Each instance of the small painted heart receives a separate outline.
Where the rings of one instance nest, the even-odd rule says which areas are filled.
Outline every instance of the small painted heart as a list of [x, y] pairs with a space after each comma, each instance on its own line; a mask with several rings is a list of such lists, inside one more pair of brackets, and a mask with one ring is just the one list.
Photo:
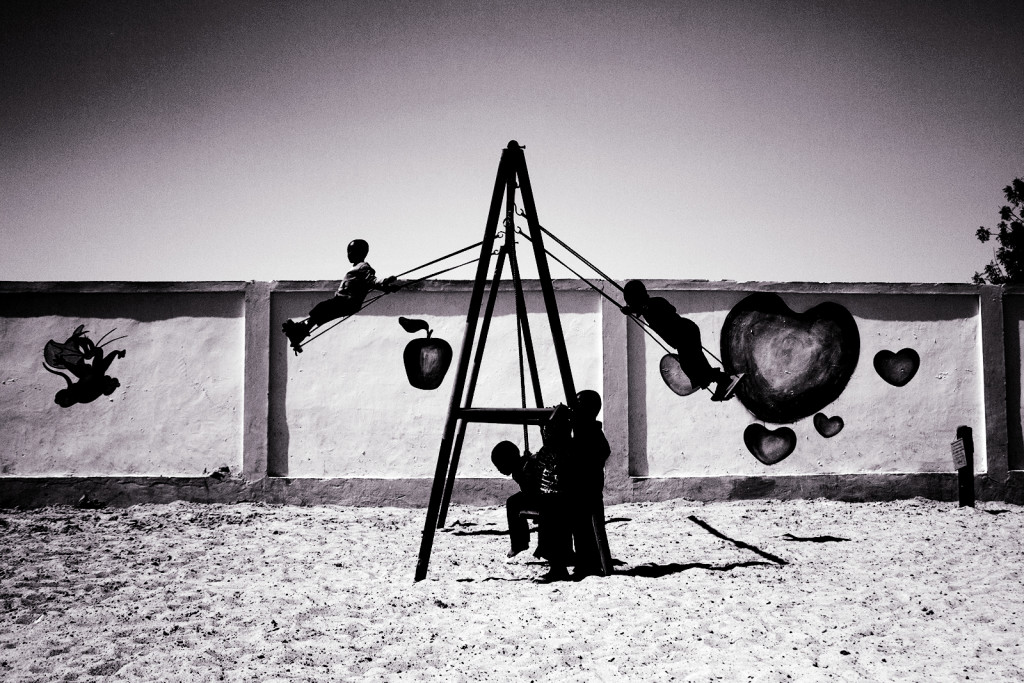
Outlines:
[[663, 380], [668, 387], [676, 394], [682, 396], [687, 396], [697, 391], [699, 388], [694, 386], [689, 378], [683, 371], [675, 354], [667, 354], [660, 360], [660, 372]]
[[844, 422], [842, 418], [838, 416], [830, 418], [822, 413], [816, 413], [813, 418], [813, 424], [817, 432], [822, 436], [826, 438], [830, 438], [838, 434], [844, 428]]
[[795, 432], [787, 427], [781, 427], [775, 430], [770, 430], [760, 424], [755, 423], [748, 426], [744, 431], [743, 438], [745, 445], [758, 461], [766, 465], [774, 465], [786, 458], [795, 450], [797, 439]]
[[887, 350], [879, 351], [875, 356], [873, 362], [876, 371], [883, 380], [897, 387], [902, 387], [909, 383], [920, 367], [920, 357], [914, 349], [905, 348], [895, 353]]

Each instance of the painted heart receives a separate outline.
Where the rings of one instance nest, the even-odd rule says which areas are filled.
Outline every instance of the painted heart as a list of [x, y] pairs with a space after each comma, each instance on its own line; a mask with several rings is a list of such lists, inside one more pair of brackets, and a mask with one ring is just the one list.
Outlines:
[[674, 354], [667, 354], [660, 360], [660, 372], [663, 380], [668, 387], [676, 394], [682, 396], [686, 396], [696, 392], [700, 388], [694, 386], [686, 374], [682, 370], [678, 360], [678, 356]]
[[729, 374], [747, 373], [736, 389], [736, 396], [756, 418], [769, 423], [792, 423], [816, 413], [840, 396], [857, 366], [860, 350], [860, 338], [856, 322], [847, 309], [836, 303], [828, 302], [815, 306], [803, 313], [793, 312], [778, 295], [771, 293], [755, 293], [743, 299], [730, 311], [723, 325], [721, 340], [723, 363]]
[[813, 418], [813, 424], [817, 432], [822, 436], [826, 438], [830, 438], [838, 434], [844, 428], [844, 422], [842, 418], [838, 416], [828, 418], [824, 413], [816, 413]]
[[874, 368], [881, 378], [894, 386], [901, 387], [909, 383], [920, 367], [920, 355], [914, 350], [907, 347], [895, 353], [887, 350], [880, 351], [873, 357]]
[[786, 458], [795, 450], [797, 439], [795, 432], [786, 426], [771, 431], [761, 424], [750, 424], [744, 431], [743, 439], [746, 446], [757, 460], [766, 465], [774, 465]]

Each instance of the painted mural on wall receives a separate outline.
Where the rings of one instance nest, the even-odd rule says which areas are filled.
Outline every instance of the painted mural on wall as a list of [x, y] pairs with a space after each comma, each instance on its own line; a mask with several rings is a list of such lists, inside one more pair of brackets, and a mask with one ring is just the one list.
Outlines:
[[750, 424], [744, 431], [743, 439], [746, 446], [756, 459], [766, 465], [774, 465], [787, 457], [796, 449], [797, 439], [795, 432], [790, 427], [782, 427], [772, 430], [758, 423]]
[[[97, 342], [93, 342], [87, 335], [83, 325], [79, 325], [65, 342], [48, 341], [43, 350], [44, 359], [43, 364], [44, 369], [53, 374], [61, 376], [67, 384], [65, 388], [58, 390], [53, 401], [64, 409], [79, 403], [89, 403], [102, 396], [109, 396], [120, 386], [120, 382], [106, 373], [116, 358], [124, 358], [127, 353], [123, 350], [114, 351], [105, 355], [103, 349], [103, 341], [113, 330], [103, 335]], [[124, 337], [118, 337], [105, 342], [108, 344]]]
[[403, 358], [408, 380], [413, 387], [424, 390], [433, 390], [438, 388], [442, 383], [453, 358], [453, 350], [449, 343], [443, 339], [431, 337], [433, 331], [425, 320], [399, 317], [398, 322], [409, 334], [424, 330], [428, 335], [424, 338], [417, 338], [409, 342], [404, 349]]
[[774, 423], [791, 423], [812, 415], [831, 403], [842, 394], [857, 366], [860, 350], [860, 337], [854, 317], [840, 304], [826, 302], [801, 313], [794, 312], [778, 295], [771, 293], [755, 293], [740, 301], [728, 314], [722, 329], [723, 363], [734, 371], [747, 374], [736, 390], [737, 397], [754, 416], [763, 421]]
[[920, 367], [920, 358], [917, 352], [908, 347], [896, 352], [886, 350], [878, 351], [873, 360], [873, 364], [876, 371], [881, 378], [893, 386], [902, 387], [909, 383]]
[[844, 428], [844, 421], [840, 416], [828, 417], [823, 413], [816, 413], [812, 421], [816, 431], [822, 436], [826, 438], [830, 438], [835, 436]]
[[[779, 295], [772, 293], [754, 293], [741, 300], [726, 317], [721, 336], [723, 363], [730, 373], [743, 373], [744, 378], [736, 390], [737, 397], [748, 411], [762, 423], [791, 424], [813, 415], [812, 424], [818, 435], [828, 439], [836, 437], [845, 427], [843, 417], [820, 412], [843, 394], [858, 365], [861, 342], [856, 321], [846, 308], [834, 302], [825, 302], [800, 313], [791, 309]], [[766, 465], [777, 464], [794, 452], [797, 445], [797, 434], [788, 427], [771, 428], [757, 423], [748, 426], [743, 433], [744, 444], [756, 459]], [[912, 349], [905, 348], [895, 352], [885, 350], [878, 352], [872, 360], [876, 373], [891, 385], [901, 387], [910, 382], [920, 367], [920, 355]]]

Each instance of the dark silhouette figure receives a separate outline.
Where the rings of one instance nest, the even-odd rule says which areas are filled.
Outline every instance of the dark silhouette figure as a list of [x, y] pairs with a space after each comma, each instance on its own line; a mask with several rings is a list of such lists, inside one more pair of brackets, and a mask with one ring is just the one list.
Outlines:
[[577, 393], [577, 408], [574, 414], [573, 433], [570, 450], [564, 468], [564, 487], [575, 552], [574, 579], [593, 574], [604, 574], [610, 571], [611, 563], [606, 534], [603, 496], [605, 464], [610, 454], [610, 447], [603, 431], [601, 422], [596, 419], [602, 407], [600, 395], [591, 389]]
[[[117, 358], [124, 358], [127, 353], [123, 350], [115, 351], [105, 356], [101, 346], [95, 343], [85, 335], [84, 325], [80, 325], [63, 344], [50, 339], [44, 347], [44, 369], [65, 379], [67, 387], [55, 393], [54, 402], [64, 408], [80, 403], [92, 402], [102, 395], [110, 396], [120, 385], [118, 380], [106, 374], [113, 361]], [[60, 370], [68, 370], [75, 379]]]
[[511, 546], [507, 556], [512, 557], [529, 548], [530, 533], [528, 520], [521, 514], [526, 511], [540, 511], [540, 472], [538, 467], [534, 466], [535, 460], [533, 455], [528, 452], [521, 455], [518, 447], [510, 441], [501, 441], [492, 449], [491, 458], [493, 464], [504, 476], [511, 476], [521, 489], [506, 500], [506, 510]]
[[348, 243], [347, 256], [353, 267], [345, 275], [333, 297], [315, 305], [305, 320], [298, 321], [288, 320], [283, 323], [282, 328], [296, 354], [301, 353], [303, 341], [311, 334], [314, 329], [330, 321], [353, 314], [359, 311], [368, 292], [372, 289], [388, 292], [395, 291], [395, 277], [390, 277], [378, 282], [373, 268], [365, 261], [369, 248], [368, 243], [360, 238]]
[[642, 316], [647, 324], [670, 346], [674, 348], [681, 368], [695, 387], [706, 388], [713, 383], [717, 385], [712, 397], [712, 401], [724, 401], [733, 397], [736, 386], [744, 375], [729, 375], [721, 369], [712, 367], [704, 354], [699, 327], [693, 321], [678, 315], [674, 306], [662, 297], [650, 297], [642, 281], [630, 280], [624, 287], [625, 306], [620, 309], [626, 314]]
[[539, 474], [539, 508], [538, 555], [549, 562], [549, 572], [542, 577], [543, 582], [559, 581], [569, 579], [568, 566], [572, 560], [572, 537], [567, 494], [564, 485], [564, 477], [567, 458], [572, 447], [572, 428], [571, 415], [569, 407], [559, 404], [541, 428], [543, 446], [536, 454], [530, 466]]

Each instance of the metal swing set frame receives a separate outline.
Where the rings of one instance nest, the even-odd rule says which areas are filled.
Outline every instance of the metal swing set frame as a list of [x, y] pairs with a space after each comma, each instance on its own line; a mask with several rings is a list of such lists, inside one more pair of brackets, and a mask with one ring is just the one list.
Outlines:
[[[467, 316], [466, 326], [436, 467], [415, 574], [415, 582], [426, 578], [436, 529], [444, 527], [451, 498], [467, 426], [471, 423], [519, 424], [525, 426], [542, 424], [554, 409], [544, 406], [532, 337], [527, 316], [514, 234], [521, 234], [531, 242], [564, 395], [564, 403], [573, 411], [576, 407], [576, 392], [543, 241], [543, 229], [539, 222], [523, 148], [513, 139], [503, 151], [499, 164]], [[522, 408], [474, 407], [473, 400], [491, 320], [506, 260], [510, 267], [515, 296], [523, 403]], [[503, 241], [498, 250], [485, 306], [483, 301], [492, 246], [499, 237], [499, 222], [504, 228]], [[525, 381], [522, 370], [523, 350], [528, 364], [536, 407], [527, 409]], [[517, 188], [522, 198], [523, 210], [517, 214], [526, 219], [528, 234], [515, 227]], [[503, 203], [505, 207], [505, 218], [501, 219]]]

